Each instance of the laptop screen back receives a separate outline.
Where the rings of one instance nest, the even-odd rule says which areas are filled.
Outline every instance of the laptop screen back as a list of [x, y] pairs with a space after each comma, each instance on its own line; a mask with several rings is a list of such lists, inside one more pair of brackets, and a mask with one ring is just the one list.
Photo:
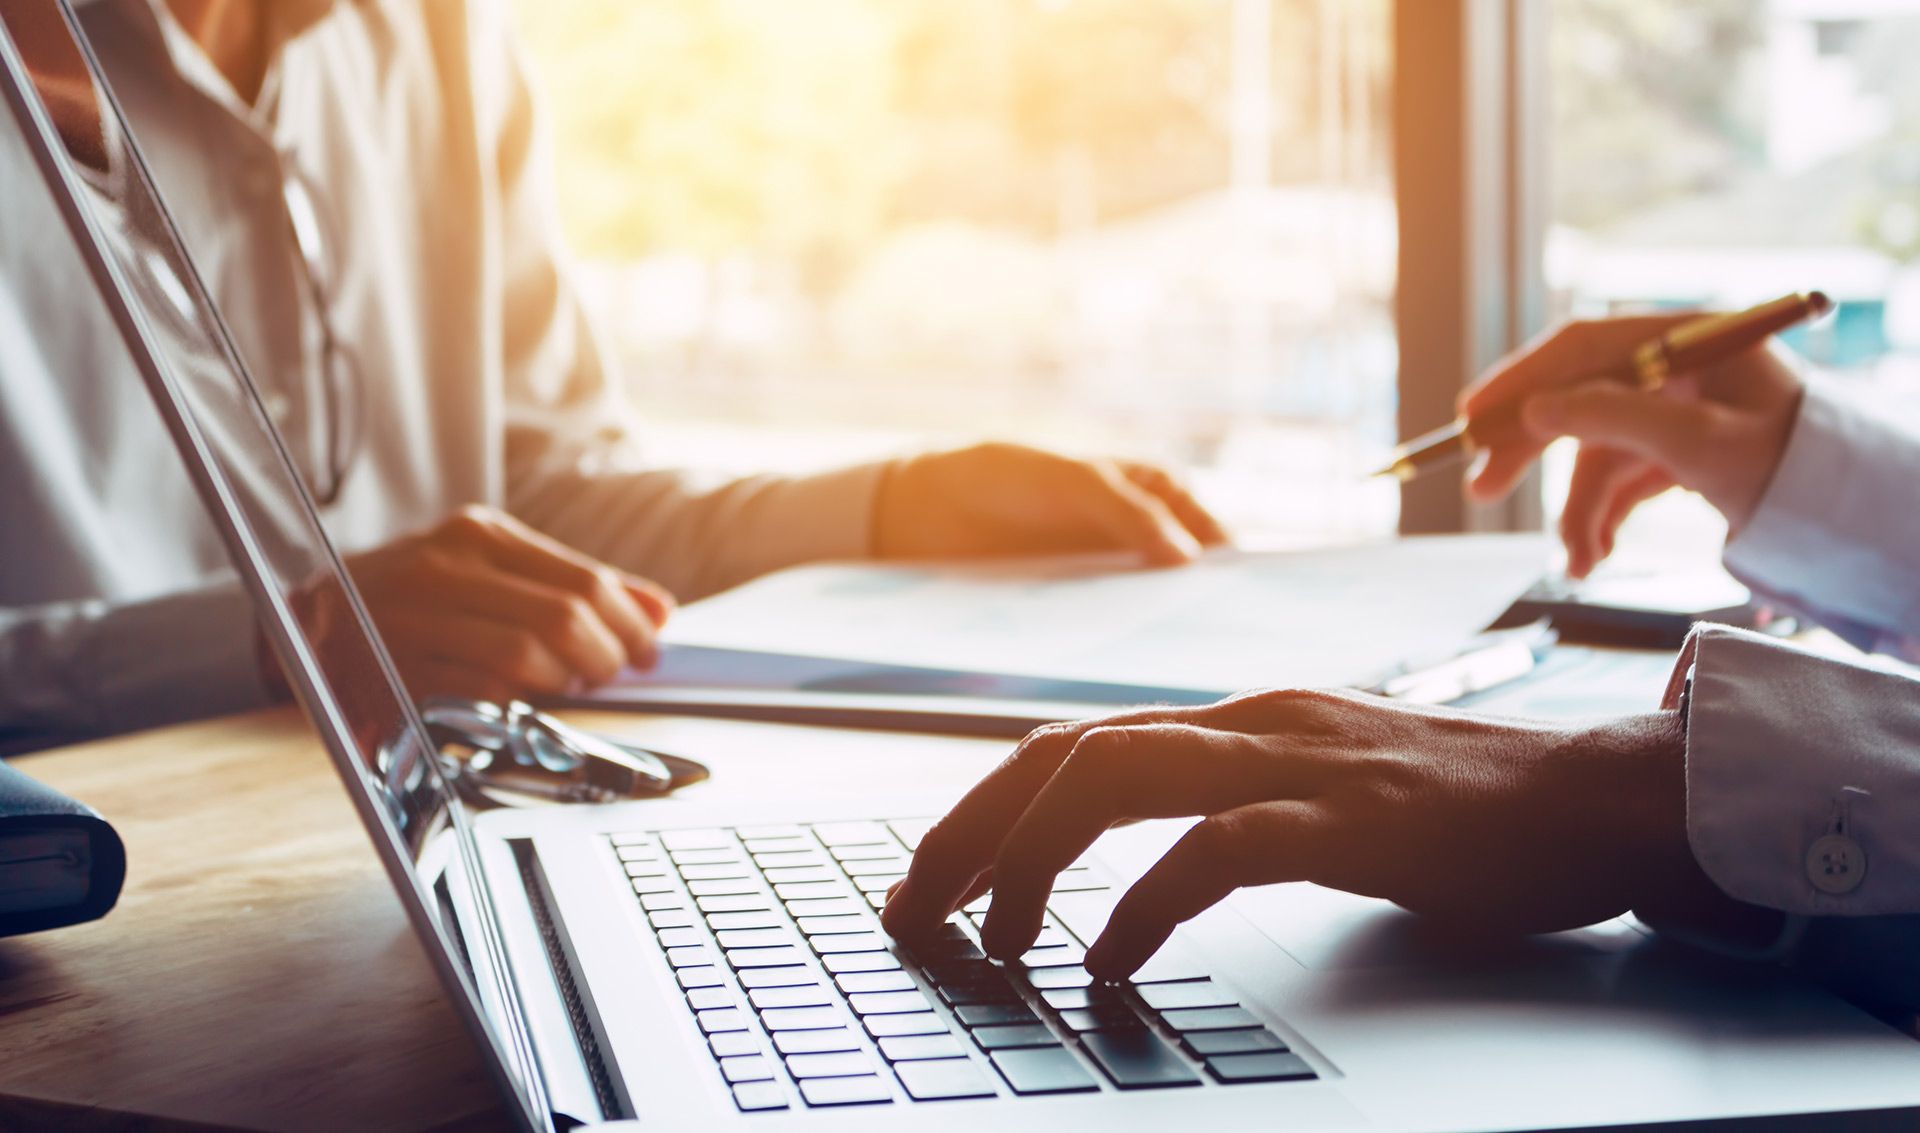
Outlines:
[[[35, 247], [43, 260], [0, 276], [0, 331], [31, 336], [32, 327], [9, 326], [6, 290], [75, 280], [74, 318], [90, 318], [125, 345], [122, 372], [58, 374], [63, 381], [142, 380], [216, 525], [293, 688], [328, 747], [441, 977], [529, 1127], [549, 1125], [536, 1067], [491, 915], [466, 814], [441, 774], [434, 751], [317, 516], [309, 495], [187, 253], [65, 0], [0, 0], [0, 89], [9, 112], [0, 115], [0, 239], [12, 248]], [[456, 901], [477, 910], [462, 948], [451, 910]], [[102, 396], [140, 396], [130, 386]], [[70, 239], [48, 238], [63, 227]]]

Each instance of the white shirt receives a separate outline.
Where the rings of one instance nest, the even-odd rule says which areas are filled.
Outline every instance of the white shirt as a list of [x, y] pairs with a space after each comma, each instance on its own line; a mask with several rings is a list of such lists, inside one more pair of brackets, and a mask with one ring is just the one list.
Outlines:
[[[284, 433], [296, 441], [322, 425], [314, 377], [320, 335], [283, 196], [283, 179], [296, 172], [309, 186], [331, 237], [327, 312], [363, 371], [364, 446], [325, 522], [348, 553], [432, 524], [466, 502], [498, 505], [561, 540], [692, 598], [796, 561], [867, 554], [877, 467], [817, 477], [716, 482], [645, 467], [635, 458], [626, 412], [571, 282], [561, 245], [541, 132], [501, 4], [382, 0], [266, 9], [308, 23], [284, 32], [259, 101], [247, 106], [157, 0], [103, 0], [82, 9], [85, 27], [183, 233]], [[92, 303], [75, 302], [91, 288], [28, 165], [0, 181], [0, 484], [0, 735], [0, 749], [235, 710], [264, 701], [248, 605], [115, 334]]]
[[[1687, 832], [1694, 857], [1719, 888], [1737, 900], [1794, 914], [1774, 951], [1783, 955], [1805, 930], [1822, 968], [1848, 968], [1840, 977], [1865, 993], [1919, 1007], [1920, 939], [1904, 914], [1920, 914], [1920, 676], [1891, 658], [1834, 659], [1770, 638], [1724, 627], [1701, 627], [1682, 651], [1669, 691], [1668, 705], [1687, 702]], [[1783, 458], [1755, 514], [1726, 546], [1726, 564], [1757, 591], [1795, 607], [1857, 644], [1915, 657], [1920, 624], [1920, 441], [1847, 406], [1815, 386], [1806, 394]]]

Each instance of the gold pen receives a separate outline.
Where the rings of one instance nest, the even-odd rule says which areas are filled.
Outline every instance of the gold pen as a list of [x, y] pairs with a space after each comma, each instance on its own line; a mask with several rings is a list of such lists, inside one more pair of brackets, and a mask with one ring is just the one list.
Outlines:
[[[1790, 294], [1739, 312], [1703, 316], [1681, 324], [1636, 348], [1626, 361], [1568, 384], [1590, 381], [1612, 381], [1650, 392], [1660, 389], [1672, 374], [1689, 372], [1724, 361], [1798, 323], [1826, 314], [1834, 305], [1823, 291]], [[1390, 476], [1403, 482], [1471, 457], [1475, 451], [1521, 430], [1520, 412], [1524, 397], [1497, 405], [1472, 419], [1461, 417], [1443, 427], [1408, 441], [1396, 448], [1392, 462], [1371, 475]]]

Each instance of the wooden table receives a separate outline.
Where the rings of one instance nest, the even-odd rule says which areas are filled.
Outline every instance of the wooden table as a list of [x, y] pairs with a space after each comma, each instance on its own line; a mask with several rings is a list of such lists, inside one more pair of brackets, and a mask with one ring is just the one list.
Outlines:
[[[496, 1130], [508, 1122], [475, 1047], [447, 1003], [330, 765], [302, 716], [288, 709], [166, 729], [20, 758], [16, 767], [89, 803], [114, 823], [128, 846], [129, 874], [119, 906], [102, 921], [0, 942], [0, 1128], [142, 1129], [207, 1128]], [[1006, 751], [1003, 743], [887, 736], [718, 722], [572, 713], [571, 719], [711, 761], [716, 777], [689, 792], [821, 791], [820, 760], [836, 761], [831, 791], [850, 792], [889, 779], [963, 787]]]

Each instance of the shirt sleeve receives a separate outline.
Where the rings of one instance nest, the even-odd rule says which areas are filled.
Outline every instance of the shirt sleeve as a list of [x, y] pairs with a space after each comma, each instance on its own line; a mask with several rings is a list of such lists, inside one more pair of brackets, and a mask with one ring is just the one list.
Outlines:
[[1920, 658], [1920, 509], [1913, 505], [1920, 481], [1920, 438], [1872, 418], [1813, 385], [1806, 393], [1781, 463], [1750, 521], [1728, 543], [1724, 557], [1729, 570], [1760, 595], [1807, 615], [1863, 650]]
[[129, 605], [83, 600], [0, 610], [0, 752], [27, 750], [105, 733], [133, 730], [260, 707], [271, 700], [256, 646], [252, 608], [238, 582], [226, 582]]
[[683, 599], [697, 598], [772, 569], [814, 559], [863, 557], [871, 552], [873, 504], [885, 465], [869, 465], [812, 477], [762, 476], [727, 482], [685, 472], [639, 468], [630, 414], [606, 364], [606, 356], [572, 281], [550, 180], [550, 159], [522, 61], [497, 15], [481, 49], [485, 78], [500, 76], [491, 146], [500, 195], [505, 395], [505, 500], [509, 511], [571, 546], [662, 583]]
[[1687, 833], [1694, 858], [1717, 887], [1735, 900], [1802, 916], [1821, 917], [1920, 913], [1920, 778], [1920, 679], [1889, 667], [1819, 656], [1778, 640], [1716, 625], [1697, 629], [1682, 654], [1674, 687], [1689, 678], [1686, 755]]

